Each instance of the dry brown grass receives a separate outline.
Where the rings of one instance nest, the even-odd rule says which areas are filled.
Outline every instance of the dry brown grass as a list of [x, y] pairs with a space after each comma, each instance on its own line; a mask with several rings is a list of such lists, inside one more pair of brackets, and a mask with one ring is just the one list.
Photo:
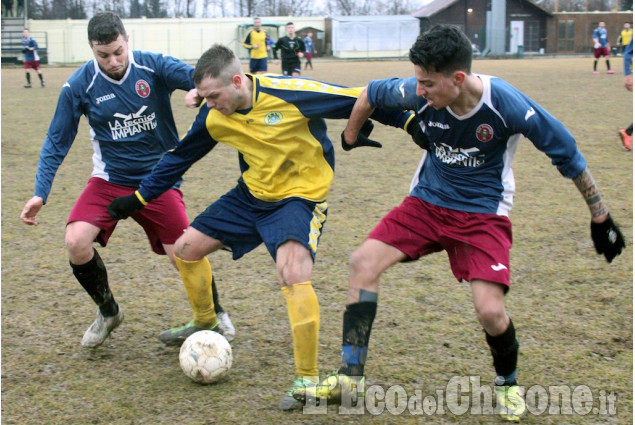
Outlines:
[[[190, 312], [180, 280], [165, 258], [152, 255], [141, 229], [129, 221], [122, 222], [107, 248], [101, 250], [115, 295], [126, 313], [126, 320], [101, 349], [85, 350], [78, 344], [85, 329], [93, 319], [96, 308], [72, 276], [64, 248], [64, 224], [71, 207], [91, 173], [91, 152], [85, 120], [70, 154], [59, 171], [49, 201], [40, 214], [38, 228], [24, 226], [18, 219], [23, 205], [31, 196], [38, 155], [60, 88], [74, 68], [44, 68], [48, 87], [23, 90], [23, 70], [2, 68], [2, 422], [8, 424], [123, 424], [372, 423], [498, 424], [494, 416], [444, 414], [422, 418], [408, 414], [342, 415], [332, 406], [327, 416], [280, 413], [276, 404], [293, 377], [293, 356], [284, 300], [277, 285], [273, 263], [262, 247], [236, 263], [224, 252], [210, 256], [223, 301], [237, 328], [233, 368], [227, 382], [203, 387], [188, 380], [178, 367], [178, 348], [166, 348], [155, 338], [162, 329], [189, 321]], [[610, 265], [595, 254], [589, 234], [589, 215], [578, 191], [526, 140], [519, 149], [515, 163], [517, 194], [512, 218], [515, 234], [512, 255], [512, 288], [506, 300], [520, 339], [519, 379], [523, 385], [587, 385], [597, 398], [601, 390], [618, 394], [616, 416], [528, 416], [525, 424], [632, 424], [632, 238], [632, 154], [622, 148], [616, 131], [632, 121], [632, 96], [623, 89], [621, 74], [592, 76], [590, 58], [547, 58], [542, 59], [475, 61], [474, 71], [500, 76], [526, 92], [569, 126], [628, 241], [626, 251]], [[402, 385], [409, 394], [435, 395], [455, 375], [480, 375], [485, 385], [493, 380], [490, 355], [474, 315], [467, 285], [455, 282], [443, 253], [392, 268], [383, 276], [378, 316], [371, 340], [367, 371], [370, 384]], [[342, 316], [347, 284], [347, 258], [378, 220], [407, 194], [409, 183], [421, 153], [403, 132], [377, 125], [373, 136], [384, 143], [383, 150], [361, 149], [346, 153], [337, 146], [336, 178], [329, 199], [330, 212], [312, 279], [321, 304], [320, 362], [323, 373], [338, 366]], [[183, 188], [191, 219], [235, 183], [238, 173], [235, 152], [221, 145], [188, 172]], [[305, 76], [348, 85], [363, 85], [373, 78], [412, 75], [409, 62], [315, 62], [315, 71], [304, 72]], [[184, 132], [195, 113], [182, 107], [181, 92], [174, 97], [178, 128]], [[344, 121], [330, 121], [330, 135], [337, 145]], [[613, 59], [614, 69], [620, 69], [621, 61]]]

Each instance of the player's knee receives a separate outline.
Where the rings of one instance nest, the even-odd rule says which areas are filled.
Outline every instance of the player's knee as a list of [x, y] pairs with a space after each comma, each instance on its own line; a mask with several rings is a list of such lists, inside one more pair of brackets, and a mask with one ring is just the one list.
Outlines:
[[93, 241], [74, 233], [67, 233], [65, 239], [65, 245], [71, 260], [74, 264], [82, 264], [86, 261], [89, 261], [92, 256], [93, 248], [92, 243]]
[[350, 255], [349, 261], [349, 265], [351, 276], [363, 276], [368, 279], [373, 280], [377, 279], [379, 275], [379, 271], [377, 269], [376, 264], [362, 249], [358, 249]]
[[478, 321], [488, 334], [495, 336], [505, 331], [507, 327], [508, 323], [507, 315], [504, 307], [498, 306], [494, 304], [487, 304], [482, 306], [476, 306], [476, 313]]

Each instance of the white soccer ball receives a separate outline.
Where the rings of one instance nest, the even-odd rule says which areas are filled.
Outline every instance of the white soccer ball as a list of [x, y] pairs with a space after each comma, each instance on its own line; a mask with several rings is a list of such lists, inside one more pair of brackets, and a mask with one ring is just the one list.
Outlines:
[[205, 330], [196, 332], [187, 338], [182, 345], [180, 350], [179, 359], [180, 365], [184, 373], [191, 379], [196, 382], [204, 384], [210, 384], [216, 382], [225, 376], [229, 371], [231, 367], [233, 359], [231, 346], [224, 336], [216, 332], [209, 330]]

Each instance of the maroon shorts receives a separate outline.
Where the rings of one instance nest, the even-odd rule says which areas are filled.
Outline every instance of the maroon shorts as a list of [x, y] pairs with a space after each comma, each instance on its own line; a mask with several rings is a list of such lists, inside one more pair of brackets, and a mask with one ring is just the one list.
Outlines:
[[602, 48], [594, 48], [594, 58], [597, 59], [601, 57], [601, 56], [608, 57], [610, 56], [610, 51], [608, 47], [603, 47], [605, 48], [600, 47]]
[[39, 71], [40, 67], [40, 61], [25, 61], [24, 64], [24, 69], [28, 69], [27, 70], [30, 68], [34, 69], [35, 71]]
[[[154, 252], [161, 255], [166, 254], [163, 245], [171, 245], [182, 235], [189, 225], [181, 190], [171, 189], [164, 193], [158, 198], [150, 202], [139, 212], [130, 217], [142, 226], [146, 233]], [[97, 177], [92, 177], [71, 210], [67, 224], [77, 221], [87, 222], [101, 229], [95, 240], [105, 247], [118, 222], [110, 218], [107, 211], [108, 204], [117, 197], [126, 196], [135, 192], [137, 188], [117, 185]]]
[[312, 58], [312, 53], [305, 53], [304, 55], [307, 61], [310, 61]]
[[510, 277], [509, 268], [509, 253], [512, 243], [512, 226], [508, 217], [494, 214], [471, 213], [436, 206], [425, 202], [419, 198], [409, 196], [397, 207], [387, 214], [371, 232], [368, 238], [378, 240], [397, 248], [408, 256], [410, 260], [415, 260], [425, 255], [443, 250], [447, 252], [453, 274], [459, 280], [471, 281], [477, 279], [503, 284], [508, 290]]

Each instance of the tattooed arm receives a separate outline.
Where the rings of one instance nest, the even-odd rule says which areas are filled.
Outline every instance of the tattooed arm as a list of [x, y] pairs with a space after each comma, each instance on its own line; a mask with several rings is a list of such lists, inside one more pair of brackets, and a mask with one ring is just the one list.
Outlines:
[[572, 180], [573, 181], [585, 200], [590, 210], [593, 222], [599, 223], [604, 221], [608, 215], [608, 210], [603, 202], [599, 190], [596, 185], [595, 181], [588, 168], [585, 168], [585, 170]]
[[588, 206], [591, 213], [591, 236], [596, 250], [598, 254], [603, 254], [609, 263], [618, 255], [620, 254], [625, 246], [625, 242], [622, 234], [617, 224], [613, 222], [608, 210], [604, 204], [601, 195], [589, 170], [586, 167], [585, 170], [573, 179], [574, 183], [583, 196]]

